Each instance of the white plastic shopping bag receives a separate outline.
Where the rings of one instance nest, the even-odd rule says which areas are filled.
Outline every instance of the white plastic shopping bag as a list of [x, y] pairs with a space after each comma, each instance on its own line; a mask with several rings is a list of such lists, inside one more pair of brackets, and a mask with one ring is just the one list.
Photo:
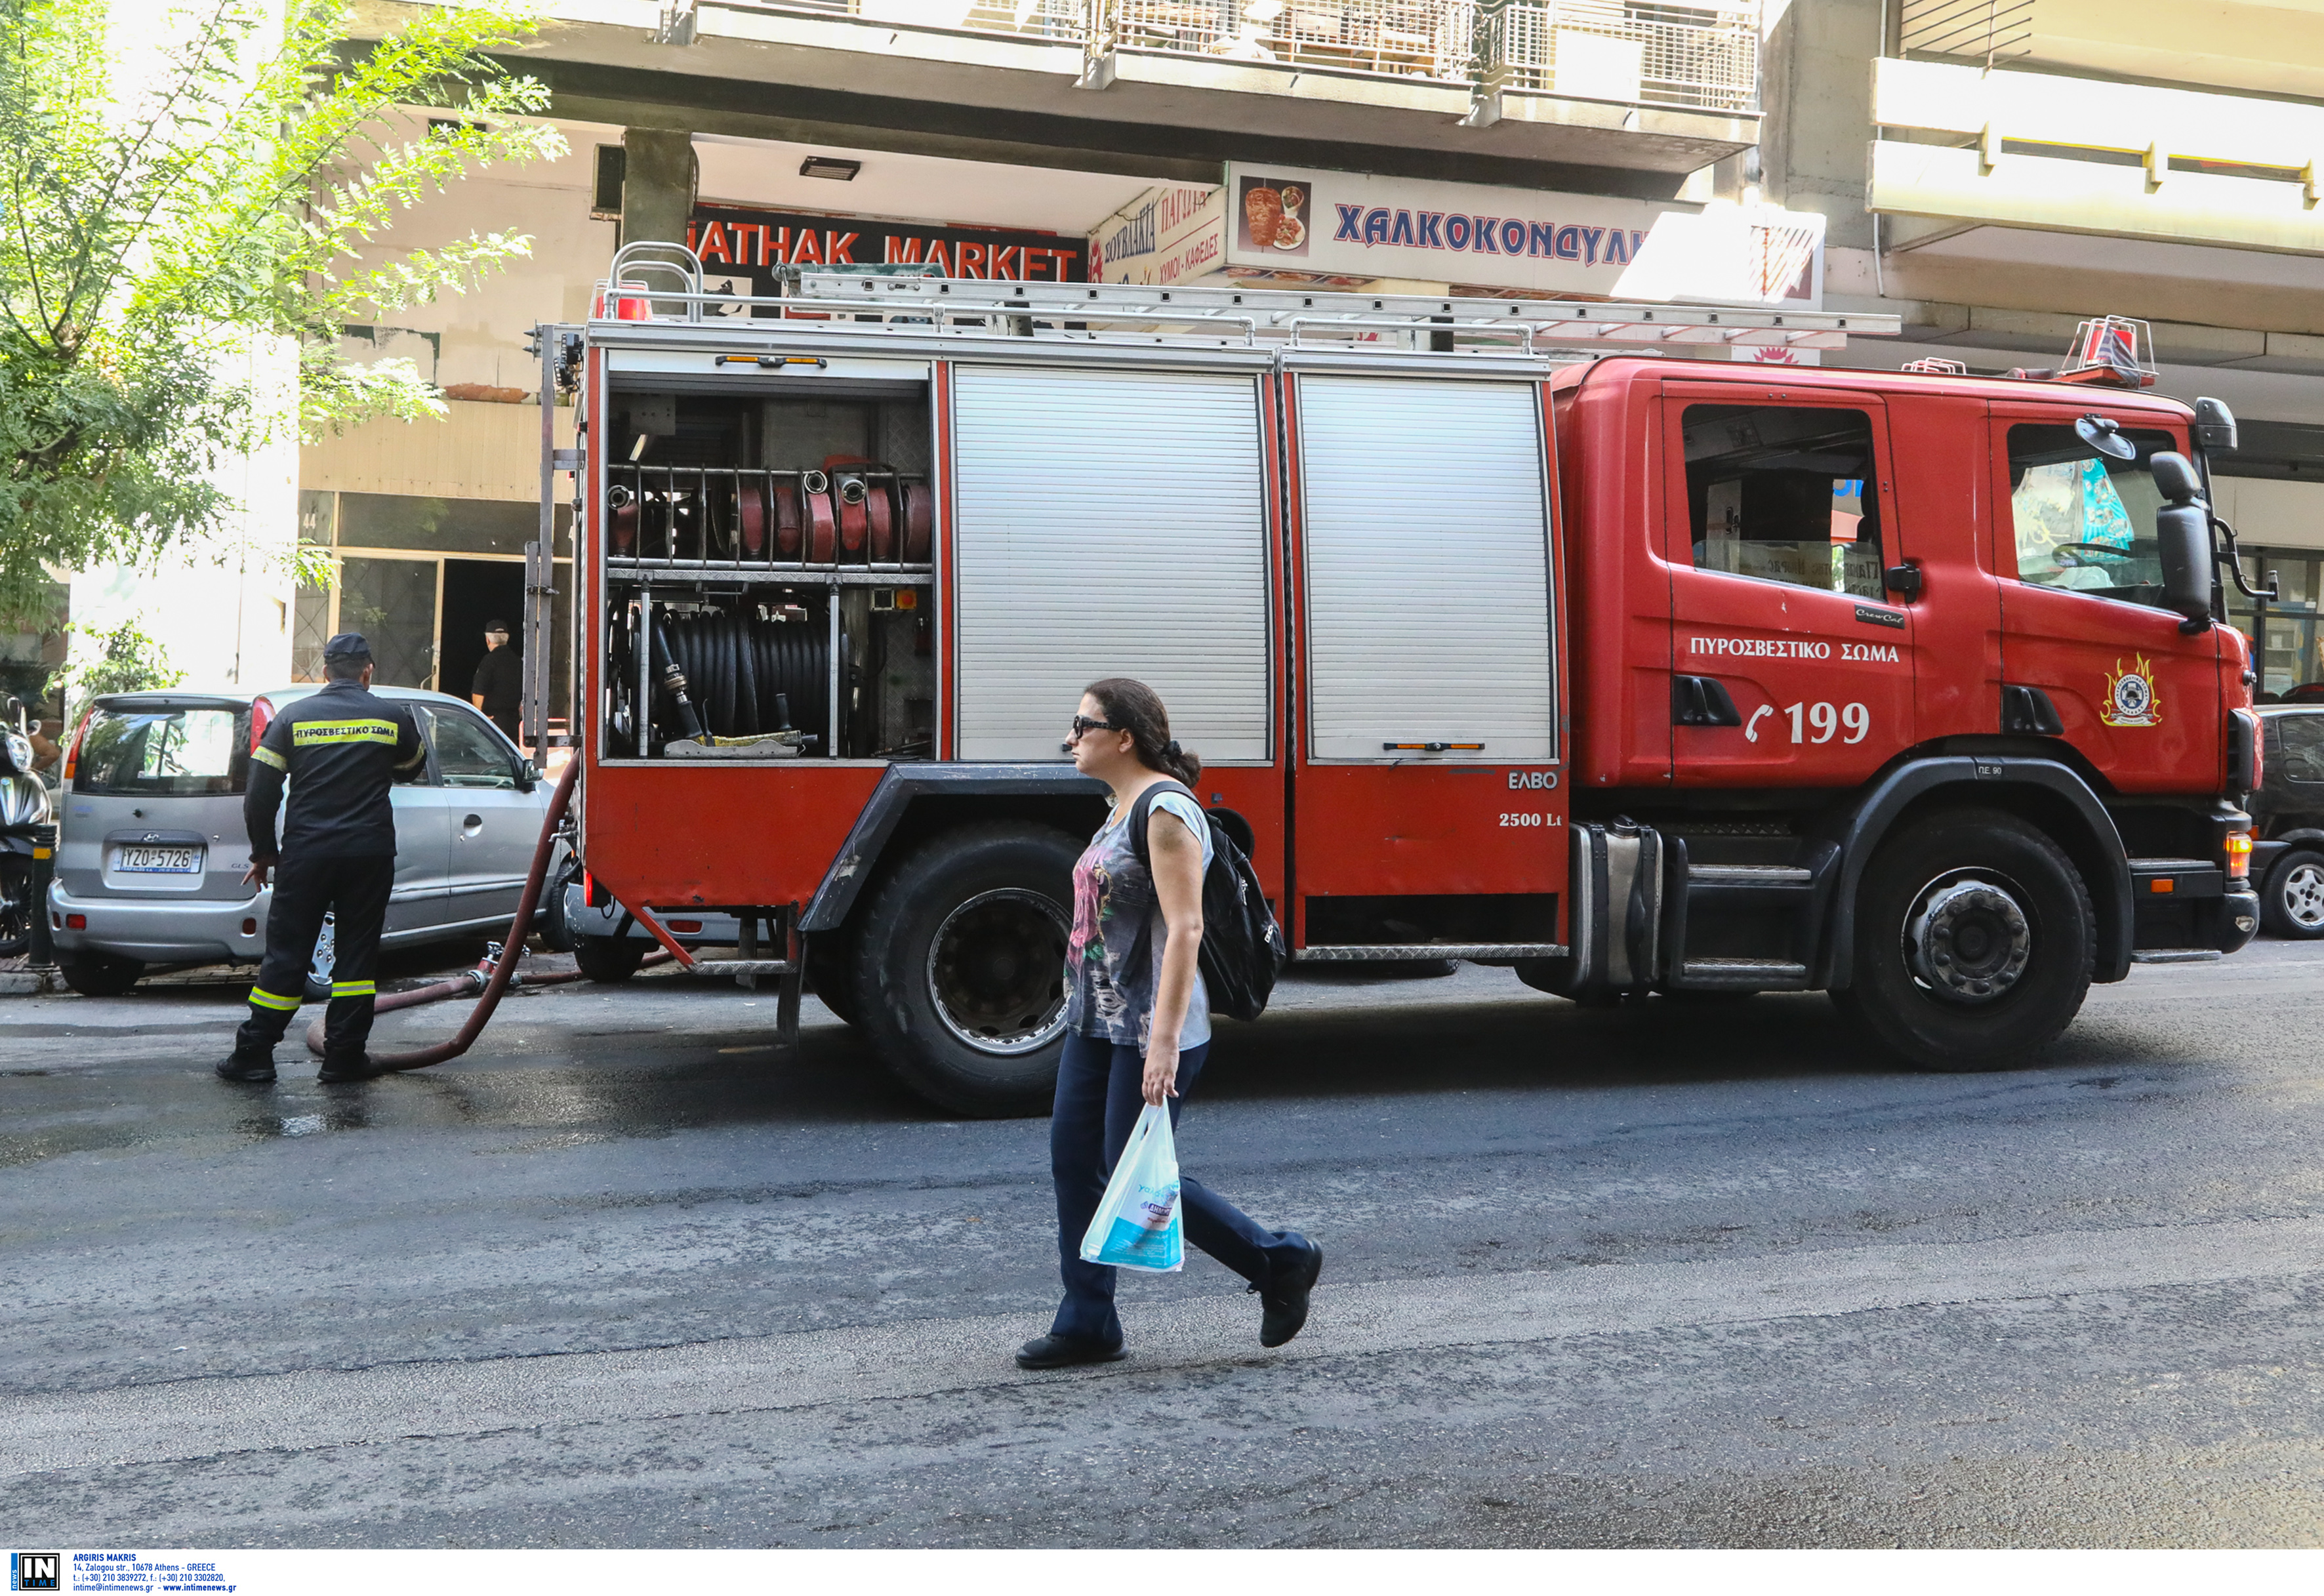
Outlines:
[[1084, 1261], [1151, 1272], [1173, 1272], [1183, 1264], [1183, 1224], [1179, 1208], [1180, 1184], [1168, 1109], [1148, 1104], [1134, 1127], [1079, 1250]]

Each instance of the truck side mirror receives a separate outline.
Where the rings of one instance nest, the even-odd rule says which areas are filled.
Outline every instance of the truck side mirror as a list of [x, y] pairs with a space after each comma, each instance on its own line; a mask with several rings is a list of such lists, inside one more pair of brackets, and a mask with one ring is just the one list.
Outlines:
[[2196, 441], [2207, 453], [2233, 452], [2239, 448], [2236, 420], [2225, 402], [2211, 398], [2199, 398], [2195, 407], [2196, 413], [2193, 429]]
[[2153, 455], [2149, 468], [2165, 503], [2156, 512], [2158, 555], [2163, 575], [2163, 608], [2181, 614], [2192, 631], [2209, 623], [2213, 566], [2209, 509], [2200, 497], [2200, 482], [2190, 463], [2182, 455], [2165, 451]]

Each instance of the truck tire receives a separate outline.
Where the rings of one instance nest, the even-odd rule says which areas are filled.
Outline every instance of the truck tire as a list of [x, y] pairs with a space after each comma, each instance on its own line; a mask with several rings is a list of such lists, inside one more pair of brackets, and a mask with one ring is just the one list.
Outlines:
[[808, 989], [835, 1017], [851, 1027], [856, 1025], [851, 946], [852, 940], [844, 931], [813, 934], [807, 938], [804, 973]]
[[2282, 855], [2270, 871], [2260, 896], [2263, 924], [2271, 934], [2286, 938], [2310, 939], [2324, 936], [2324, 854], [2310, 849], [2294, 849]]
[[142, 961], [124, 956], [85, 953], [59, 956], [59, 973], [69, 988], [85, 997], [113, 997], [128, 992], [143, 975], [145, 966]]
[[1932, 815], [1882, 844], [1866, 870], [1856, 905], [1854, 985], [1832, 994], [1836, 1004], [1872, 1037], [1914, 1067], [1943, 1071], [1992, 1071], [2018, 1067], [2064, 1030], [2080, 1008], [2092, 977], [2097, 927], [2087, 888], [2067, 857], [2048, 837], [2012, 815], [1991, 809], [1961, 809]]
[[574, 938], [573, 955], [582, 974], [593, 983], [611, 984], [625, 982], [639, 970], [649, 946], [642, 939], [579, 936]]
[[906, 1085], [947, 1111], [978, 1118], [1037, 1114], [1050, 1106], [1064, 1039], [1064, 961], [1071, 918], [1071, 872], [1081, 845], [1065, 834], [1044, 827], [996, 824], [968, 826], [936, 836], [910, 854], [875, 889], [854, 940], [853, 1004], [856, 1020], [881, 1058]]

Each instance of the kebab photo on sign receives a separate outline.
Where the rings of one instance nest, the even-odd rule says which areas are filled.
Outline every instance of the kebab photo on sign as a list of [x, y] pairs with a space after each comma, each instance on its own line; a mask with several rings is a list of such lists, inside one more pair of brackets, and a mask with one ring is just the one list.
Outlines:
[[1272, 251], [1302, 257], [1307, 254], [1308, 188], [1304, 182], [1286, 181], [1262, 176], [1245, 176], [1241, 180], [1240, 242], [1245, 249]]

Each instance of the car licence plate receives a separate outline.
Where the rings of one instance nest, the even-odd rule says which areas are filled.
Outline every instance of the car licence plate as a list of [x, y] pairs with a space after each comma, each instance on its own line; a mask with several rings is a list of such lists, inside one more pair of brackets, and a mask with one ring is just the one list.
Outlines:
[[136, 846], [121, 848], [116, 854], [115, 868], [119, 872], [165, 873], [195, 873], [201, 870], [201, 850], [188, 846], [168, 847]]

